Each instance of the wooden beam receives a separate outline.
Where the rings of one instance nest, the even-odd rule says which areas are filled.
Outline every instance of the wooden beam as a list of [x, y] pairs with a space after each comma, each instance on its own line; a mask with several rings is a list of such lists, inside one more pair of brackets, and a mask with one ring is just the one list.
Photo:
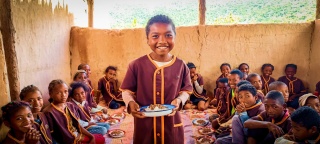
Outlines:
[[88, 10], [88, 27], [93, 27], [93, 18], [94, 4], [94, 0], [87, 0]]
[[316, 19], [320, 19], [320, 0], [317, 0], [316, 11]]
[[199, 0], [199, 25], [205, 25], [205, 19], [206, 5], [206, 0]]
[[0, 15], [1, 27], [0, 29], [2, 34], [4, 51], [6, 64], [7, 68], [8, 79], [10, 92], [10, 96], [12, 101], [15, 100], [19, 100], [20, 85], [19, 78], [18, 64], [17, 55], [15, 48], [15, 29], [13, 23], [12, 13], [11, 4], [14, 2], [10, 0], [0, 0]]

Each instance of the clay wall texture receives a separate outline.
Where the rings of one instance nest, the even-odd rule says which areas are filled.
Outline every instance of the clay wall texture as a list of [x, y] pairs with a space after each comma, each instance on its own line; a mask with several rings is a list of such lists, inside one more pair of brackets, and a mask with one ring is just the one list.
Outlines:
[[[232, 68], [237, 68], [240, 63], [245, 62], [250, 65], [250, 72], [255, 72], [260, 74], [260, 69], [263, 63], [270, 63], [274, 65], [275, 69], [272, 76], [276, 79], [284, 74], [284, 68], [286, 64], [293, 63], [298, 65], [297, 77], [301, 78], [310, 89], [314, 91], [313, 83], [308, 82], [313, 78], [307, 74], [310, 70], [310, 53], [313, 33], [314, 31], [314, 23], [301, 23], [297, 24], [258, 24], [242, 25], [208, 26], [178, 27], [177, 30], [176, 44], [171, 53], [178, 56], [186, 62], [193, 61], [198, 68], [199, 73], [203, 75], [205, 83], [205, 88], [212, 93], [217, 78], [221, 73], [219, 68], [222, 63], [227, 62], [231, 64]], [[102, 77], [105, 69], [108, 65], [114, 65], [119, 68], [118, 75], [119, 80], [122, 81], [126, 72], [128, 64], [133, 60], [151, 52], [146, 42], [146, 35], [144, 29], [109, 30], [85, 28], [73, 27], [71, 31], [71, 36], [70, 47], [72, 55], [71, 65], [72, 75], [80, 63], [88, 63], [91, 67], [92, 73], [90, 77], [96, 89], [98, 79]], [[313, 47], [320, 46], [316, 42]]]
[[54, 79], [61, 79], [70, 82], [70, 60], [69, 41], [71, 25], [73, 24], [72, 19], [72, 15], [69, 14], [66, 7], [59, 5], [53, 9], [51, 4], [45, 3], [39, 3], [33, 0], [29, 2], [25, 0], [26, 1], [18, 1], [12, 2], [13, 21], [16, 32], [16, 49], [18, 60], [20, 83], [20, 89], [32, 84], [40, 88], [44, 97], [45, 104], [48, 104], [48, 86], [50, 81]]
[[313, 32], [312, 38], [312, 42], [310, 54], [310, 66], [309, 77], [308, 79], [311, 87], [310, 88], [311, 90], [315, 90], [315, 86], [320, 80], [320, 21], [319, 19], [315, 21], [315, 28]]

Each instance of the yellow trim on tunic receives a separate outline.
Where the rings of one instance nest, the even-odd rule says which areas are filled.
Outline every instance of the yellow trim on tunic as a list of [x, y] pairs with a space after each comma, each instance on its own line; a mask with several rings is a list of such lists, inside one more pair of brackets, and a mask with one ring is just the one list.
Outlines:
[[183, 126], [183, 123], [178, 123], [180, 124], [174, 124], [174, 127], [178, 127]]

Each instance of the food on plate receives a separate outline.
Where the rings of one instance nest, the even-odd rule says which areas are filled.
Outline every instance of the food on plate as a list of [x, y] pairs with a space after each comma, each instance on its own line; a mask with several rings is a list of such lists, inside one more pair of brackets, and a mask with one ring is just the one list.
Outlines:
[[145, 109], [147, 111], [154, 111], [165, 110], [168, 108], [166, 106], [159, 104], [152, 104]]

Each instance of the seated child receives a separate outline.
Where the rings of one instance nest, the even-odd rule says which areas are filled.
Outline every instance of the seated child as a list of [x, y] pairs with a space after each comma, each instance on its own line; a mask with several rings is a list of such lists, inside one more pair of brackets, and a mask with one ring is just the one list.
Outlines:
[[264, 100], [264, 93], [262, 91], [262, 85], [261, 78], [258, 74], [254, 73], [252, 73], [248, 75], [247, 79], [254, 87], [255, 85], [255, 87], [257, 91], [258, 98], [262, 101]]
[[10, 130], [7, 135], [2, 144], [40, 144], [40, 139], [41, 135], [39, 131], [35, 128], [34, 123], [34, 119], [31, 110], [30, 106], [28, 103], [20, 101], [12, 101], [14, 102], [10, 102], [1, 108], [3, 121], [6, 126], [10, 128]]
[[96, 102], [94, 100], [93, 95], [92, 91], [93, 93], [93, 90], [88, 83], [87, 78], [87, 73], [83, 70], [78, 70], [75, 74], [73, 78], [73, 81], [76, 82], [81, 82], [87, 85], [88, 89], [87, 90], [86, 101], [87, 101], [89, 106], [92, 107], [96, 108], [97, 106]]
[[80, 117], [79, 108], [75, 106], [71, 103], [67, 102], [68, 94], [68, 88], [67, 84], [63, 81], [58, 79], [59, 80], [54, 80], [49, 83], [48, 89], [50, 97], [49, 101], [50, 105], [46, 107], [43, 111], [48, 121], [49, 127], [52, 132], [51, 134], [54, 140], [61, 144], [82, 143], [104, 143], [105, 141], [104, 137], [100, 134], [91, 134], [85, 129], [81, 126], [78, 120]]
[[216, 83], [216, 88], [218, 88], [218, 82], [220, 78], [227, 78], [231, 70], [231, 67], [229, 63], [223, 63], [222, 65], [221, 63], [220, 69], [222, 74], [217, 78]]
[[110, 126], [106, 123], [95, 123], [90, 114], [91, 109], [88, 105], [86, 99], [86, 90], [87, 88], [85, 84], [80, 82], [76, 82], [71, 84], [71, 89], [69, 95], [69, 96], [71, 99], [71, 101], [70, 102], [80, 109], [77, 110], [79, 110], [78, 113], [83, 115], [85, 117], [81, 117], [80, 115], [80, 125], [88, 130], [90, 133], [95, 134], [102, 134], [102, 135], [106, 134]]
[[269, 88], [269, 84], [275, 81], [275, 80], [272, 76], [271, 78], [272, 73], [274, 70], [274, 66], [272, 64], [266, 63], [267, 64], [263, 64], [261, 68], [262, 76], [261, 74], [262, 84], [262, 89], [264, 93], [265, 94], [266, 94], [270, 91]]
[[203, 82], [203, 77], [199, 74], [198, 74], [196, 70], [196, 66], [192, 63], [188, 62], [187, 65], [190, 71], [190, 75], [193, 87], [193, 92], [190, 96], [190, 102], [186, 104], [185, 103], [184, 109], [187, 109], [198, 108], [198, 110], [202, 111], [206, 109], [207, 109], [208, 105], [206, 102], [208, 99], [208, 97], [206, 91], [203, 87], [204, 81]]
[[320, 90], [320, 80], [316, 85], [316, 89], [314, 94], [317, 96], [319, 96]]
[[85, 71], [87, 75], [87, 80], [88, 84], [92, 89], [92, 83], [90, 79], [91, 70], [89, 65], [87, 64], [82, 64], [84, 63], [80, 64], [78, 67], [78, 70], [84, 70]]
[[244, 123], [244, 127], [249, 129], [248, 130], [248, 140], [247, 138], [248, 143], [252, 144], [259, 143], [274, 143], [275, 139], [282, 136], [283, 135], [288, 132], [291, 128], [291, 121], [289, 117], [289, 113], [286, 109], [286, 105], [284, 101], [283, 95], [278, 91], [273, 90], [269, 92], [268, 92], [265, 98], [264, 102], [265, 108], [266, 110], [257, 116], [251, 118]]
[[21, 100], [30, 104], [31, 110], [33, 114], [34, 120], [34, 125], [36, 128], [40, 133], [41, 134], [40, 141], [41, 144], [50, 144], [52, 143], [52, 139], [50, 130], [48, 126], [48, 122], [45, 116], [41, 111], [43, 107], [43, 101], [42, 94], [39, 89], [39, 88], [33, 85], [30, 85], [25, 87], [21, 90], [20, 95], [19, 95]]
[[225, 113], [223, 112], [218, 110], [221, 108], [221, 103], [220, 99], [222, 99], [226, 97], [225, 95], [227, 94], [230, 88], [228, 85], [228, 79], [226, 78], [220, 78], [218, 81], [218, 86], [215, 93], [213, 98], [210, 102], [210, 105], [212, 105], [217, 108], [218, 113], [220, 114], [222, 114], [218, 112], [220, 112]]
[[306, 90], [302, 81], [294, 76], [296, 73], [297, 69], [297, 65], [293, 64], [287, 64], [285, 70], [286, 76], [283, 76], [278, 79], [278, 81], [281, 81], [285, 83], [289, 88], [289, 98], [287, 104], [287, 106], [293, 108], [293, 109], [297, 109], [299, 106], [299, 105], [298, 101], [300, 96], [306, 93]]
[[249, 75], [249, 65], [246, 63], [241, 63], [238, 68], [242, 73], [243, 71], [244, 78], [243, 76], [243, 80], [246, 80], [248, 75]]
[[277, 91], [281, 92], [284, 97], [284, 101], [287, 102], [289, 98], [289, 93], [288, 86], [284, 83], [280, 81], [275, 81], [271, 83], [270, 83], [269, 87], [269, 91], [273, 90], [277, 90]]
[[[231, 89], [230, 89], [222, 103], [222, 107], [226, 107], [226, 111], [222, 114], [216, 119], [212, 121], [212, 126], [214, 129], [218, 129], [220, 126], [222, 124], [230, 120], [233, 116], [235, 112], [235, 107], [237, 104], [236, 94], [235, 90], [237, 85], [243, 77], [243, 73], [239, 70], [237, 69], [230, 71], [230, 75], [228, 81], [229, 85]], [[231, 124], [231, 121], [230, 122]]]
[[302, 95], [299, 99], [299, 105], [300, 107], [305, 106], [306, 106], [310, 107], [316, 111], [320, 114], [320, 105], [319, 98], [311, 93], [307, 93], [309, 94]]
[[309, 144], [316, 144], [320, 143], [320, 118], [316, 111], [313, 109], [309, 107], [304, 106], [299, 108], [294, 112], [292, 113], [291, 118], [291, 126], [292, 124], [291, 134], [287, 134], [283, 136], [276, 139], [275, 144], [294, 144], [298, 143]]
[[121, 91], [119, 91], [119, 84], [117, 79], [116, 78], [116, 74], [117, 68], [113, 66], [108, 66], [105, 71], [105, 76], [99, 79], [98, 84], [98, 89], [101, 93], [108, 107], [112, 109], [117, 109], [125, 105], [122, 98]]
[[232, 119], [232, 137], [231, 135], [220, 138], [219, 137], [216, 141], [217, 144], [232, 143], [238, 143], [242, 144], [246, 143], [246, 138], [247, 130], [243, 128], [243, 123], [250, 118], [254, 116], [256, 116], [265, 110], [265, 108], [263, 104], [259, 98], [258, 100], [257, 92], [254, 86], [250, 84], [244, 84], [239, 87], [238, 93], [239, 92], [237, 97], [238, 97], [240, 104], [237, 105], [236, 109], [236, 113], [234, 117]]

